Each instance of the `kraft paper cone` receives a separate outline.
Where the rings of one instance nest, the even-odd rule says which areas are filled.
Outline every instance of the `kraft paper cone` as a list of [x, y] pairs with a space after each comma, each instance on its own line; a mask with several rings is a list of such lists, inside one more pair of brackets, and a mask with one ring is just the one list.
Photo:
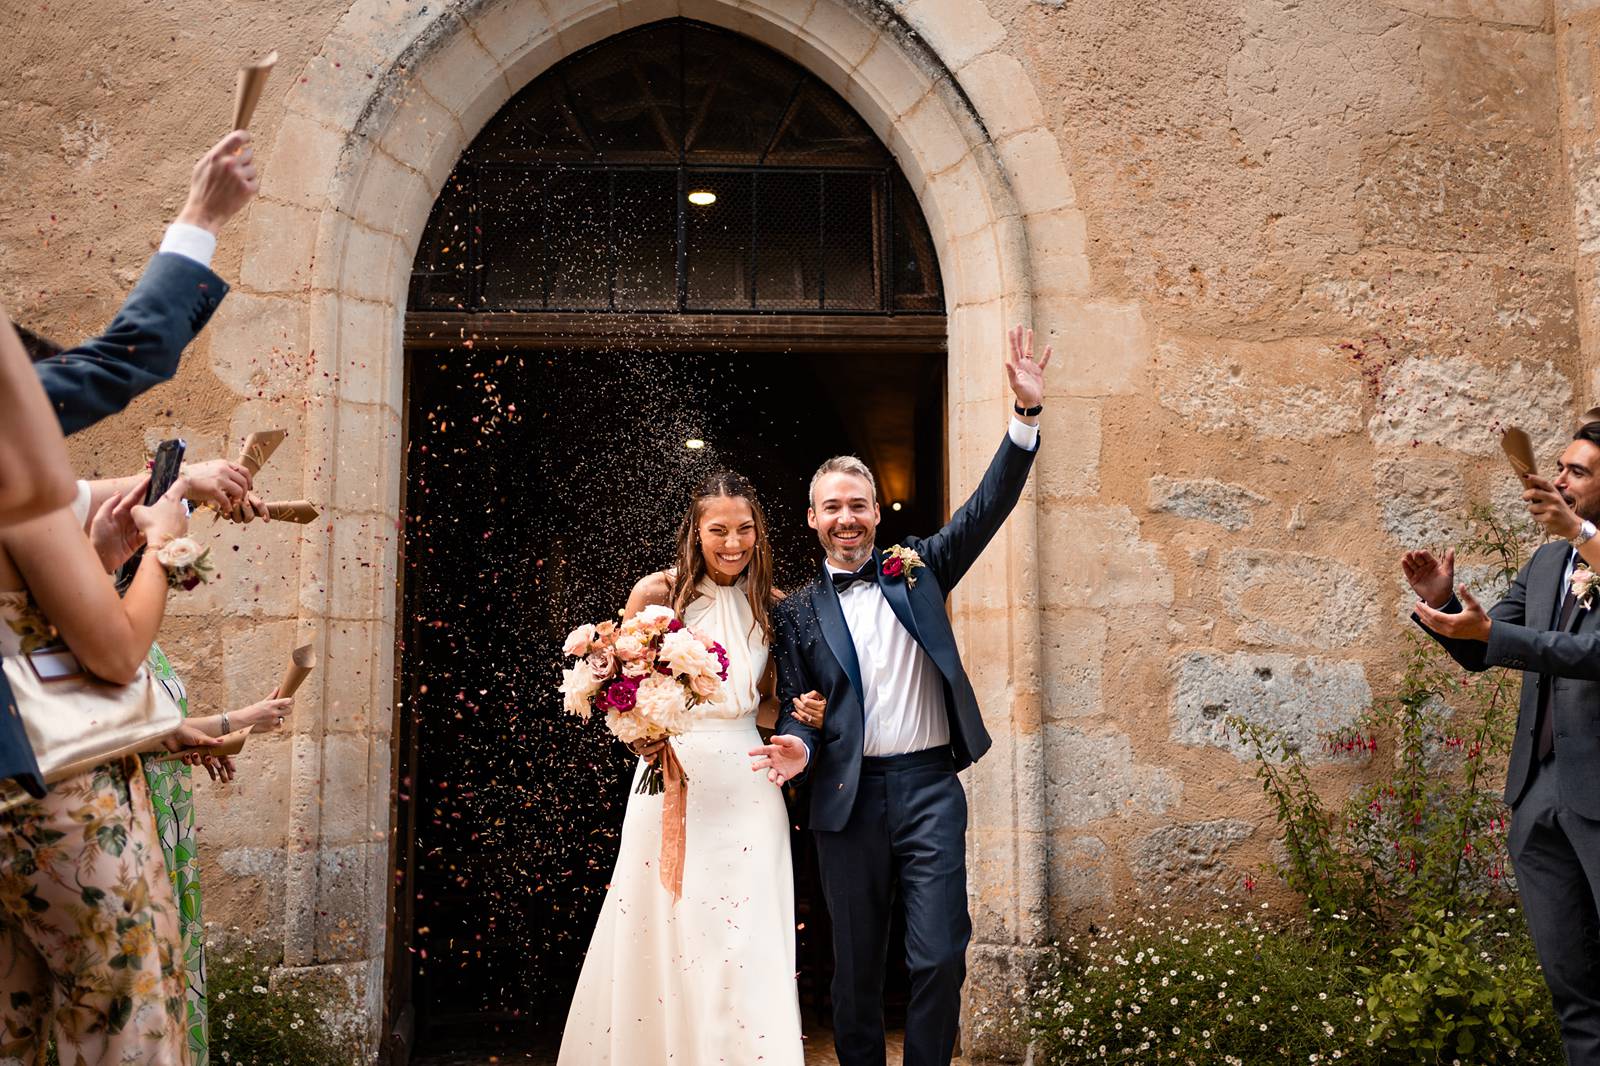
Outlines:
[[1600, 407], [1591, 407], [1580, 416], [1578, 423], [1578, 427], [1594, 422], [1600, 422]]
[[271, 72], [278, 59], [278, 55], [276, 50], [259, 62], [241, 68], [237, 74], [232, 130], [247, 129]]
[[286, 431], [281, 429], [252, 432], [243, 445], [238, 463], [247, 469], [252, 479], [256, 476], [276, 449], [286, 437]]
[[659, 863], [659, 874], [662, 885], [669, 893], [674, 904], [681, 898], [685, 863], [686, 839], [687, 776], [669, 740], [660, 756], [665, 786], [662, 811], [662, 839]]
[[313, 644], [309, 643], [297, 648], [291, 653], [290, 661], [277, 689], [277, 698], [291, 698], [317, 664], [317, 656]]
[[1520, 475], [1535, 475], [1536, 471], [1531, 442], [1527, 434], [1519, 428], [1511, 427], [1504, 432], [1501, 442], [1503, 450], [1509, 459], [1514, 470]]
[[297, 501], [273, 502], [265, 504], [269, 520], [306, 524], [316, 519], [319, 513], [314, 504], [304, 500]]
[[252, 732], [253, 726], [246, 726], [221, 736], [222, 743], [215, 746], [197, 746], [180, 748], [177, 752], [164, 753], [162, 760], [178, 759], [187, 754], [196, 754], [218, 756], [232, 756], [240, 753], [248, 736]]

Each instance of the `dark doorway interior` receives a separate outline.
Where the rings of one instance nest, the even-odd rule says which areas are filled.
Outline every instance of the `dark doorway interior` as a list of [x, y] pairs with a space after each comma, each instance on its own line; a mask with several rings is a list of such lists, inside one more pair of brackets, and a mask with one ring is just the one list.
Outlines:
[[[400, 805], [395, 938], [410, 949], [409, 995], [417, 1050], [458, 1049], [465, 1040], [492, 1053], [555, 1045], [615, 856], [631, 761], [600, 727], [562, 716], [556, 689], [562, 636], [574, 625], [614, 614], [637, 576], [666, 565], [687, 487], [715, 466], [729, 466], [751, 477], [768, 509], [781, 586], [795, 588], [818, 566], [816, 543], [804, 520], [807, 482], [814, 467], [829, 455], [854, 450], [878, 468], [886, 496], [880, 544], [937, 527], [944, 512], [944, 355], [514, 350], [457, 347], [410, 352], [402, 712], [397, 762]], [[807, 835], [795, 832], [802, 999], [813, 1020], [824, 1012], [831, 956]]]

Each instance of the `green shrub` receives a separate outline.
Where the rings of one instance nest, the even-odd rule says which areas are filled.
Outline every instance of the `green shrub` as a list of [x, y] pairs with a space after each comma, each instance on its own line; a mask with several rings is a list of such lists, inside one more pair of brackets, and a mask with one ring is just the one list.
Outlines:
[[1365, 1002], [1376, 1044], [1390, 1048], [1390, 1060], [1427, 1063], [1559, 1062], [1563, 1056], [1549, 995], [1519, 915], [1513, 911], [1479, 918], [1458, 918], [1441, 911], [1406, 931], [1381, 968], [1361, 968], [1369, 982]]
[[[1559, 1032], [1529, 935], [1507, 884], [1506, 812], [1492, 788], [1511, 746], [1521, 676], [1505, 669], [1467, 675], [1424, 635], [1412, 633], [1404, 676], [1356, 725], [1326, 739], [1331, 754], [1373, 759], [1370, 780], [1345, 804], [1328, 804], [1319, 793], [1303, 753], [1256, 723], [1233, 717], [1228, 725], [1246, 742], [1281, 835], [1284, 859], [1275, 871], [1304, 904], [1303, 917], [1271, 926], [1259, 912], [1223, 903], [1208, 920], [1174, 916], [1163, 906], [1067, 941], [1048, 978], [1030, 1001], [1028, 1020], [1044, 1062], [1058, 1066], [1087, 1062], [1464, 1064], [1562, 1061]], [[1531, 529], [1506, 524], [1485, 508], [1473, 514], [1473, 534], [1461, 551], [1489, 561], [1502, 585], [1517, 571], [1531, 544]]]
[[206, 954], [209, 1005], [210, 1059], [215, 1066], [352, 1066], [352, 1044], [335, 1029], [325, 1005], [303, 990], [284, 987], [272, 988], [273, 961], [247, 945], [240, 947], [211, 946]]

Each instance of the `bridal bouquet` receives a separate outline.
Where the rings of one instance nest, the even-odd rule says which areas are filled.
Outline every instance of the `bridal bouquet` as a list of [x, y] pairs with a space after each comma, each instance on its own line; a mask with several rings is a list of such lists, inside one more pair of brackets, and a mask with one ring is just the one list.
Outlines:
[[[728, 657], [721, 645], [684, 625], [667, 606], [649, 606], [619, 624], [612, 622], [579, 626], [567, 637], [562, 651], [578, 660], [564, 672], [561, 687], [565, 710], [587, 721], [594, 712], [603, 712], [609, 731], [624, 743], [667, 740], [689, 730], [697, 709], [717, 699], [728, 673]], [[688, 780], [669, 745], [643, 775], [637, 791], [654, 795], [664, 792], [669, 772]]]

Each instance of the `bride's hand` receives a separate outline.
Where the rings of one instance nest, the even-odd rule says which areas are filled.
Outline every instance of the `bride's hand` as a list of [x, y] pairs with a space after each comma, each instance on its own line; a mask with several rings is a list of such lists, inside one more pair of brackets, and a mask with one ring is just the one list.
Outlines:
[[813, 728], [821, 728], [825, 716], [826, 700], [820, 692], [814, 690], [793, 699], [793, 716], [806, 726]]
[[627, 745], [632, 752], [649, 762], [654, 763], [668, 742], [664, 739], [654, 741], [638, 740], [631, 742]]

